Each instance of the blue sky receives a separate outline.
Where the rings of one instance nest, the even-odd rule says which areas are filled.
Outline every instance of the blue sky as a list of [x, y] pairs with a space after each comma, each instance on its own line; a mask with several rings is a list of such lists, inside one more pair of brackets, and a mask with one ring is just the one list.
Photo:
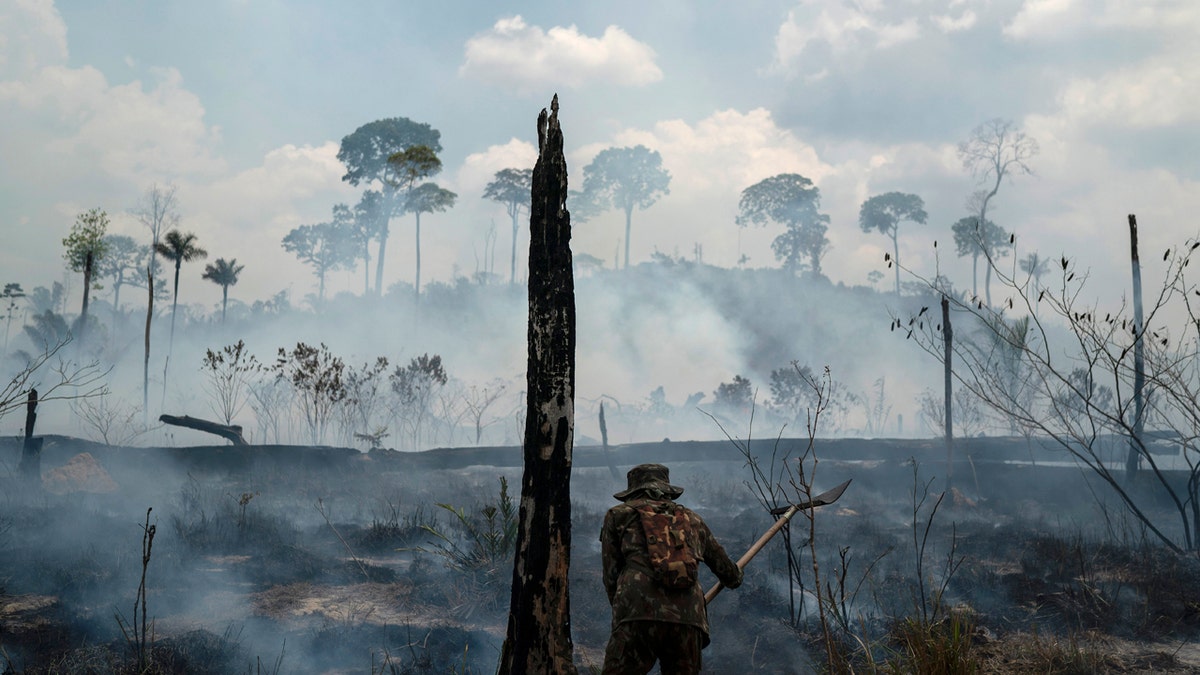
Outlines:
[[[149, 238], [127, 211], [154, 182], [177, 185], [184, 228], [196, 232], [212, 257], [237, 258], [248, 265], [232, 296], [250, 302], [289, 288], [297, 300], [315, 289], [313, 276], [278, 244], [298, 224], [326, 221], [333, 203], [357, 201], [358, 191], [340, 182], [337, 144], [360, 124], [401, 115], [441, 130], [445, 169], [437, 181], [460, 194], [456, 209], [422, 219], [423, 280], [445, 280], [481, 269], [488, 227], [497, 225], [496, 270], [507, 271], [508, 230], [503, 208], [479, 197], [495, 170], [532, 163], [536, 113], [558, 92], [573, 184], [581, 185], [581, 169], [603, 147], [643, 144], [660, 152], [672, 177], [671, 194], [633, 220], [632, 259], [646, 261], [654, 251], [689, 256], [698, 242], [707, 262], [730, 267], [744, 254], [752, 267], [776, 265], [768, 246], [776, 229], [738, 231], [733, 222], [741, 189], [779, 172], [799, 172], [816, 182], [832, 220], [825, 272], [835, 281], [861, 285], [891, 247], [885, 237], [858, 230], [857, 208], [868, 196], [892, 190], [918, 193], [927, 203], [929, 225], [902, 228], [901, 259], [926, 274], [933, 271], [932, 240], [946, 239], [976, 184], [957, 159], [954, 146], [987, 118], [1010, 118], [1040, 144], [1033, 175], [1006, 182], [988, 213], [1018, 236], [1018, 254], [1073, 255], [1086, 267], [1127, 269], [1126, 213], [1138, 213], [1145, 248], [1156, 251], [1196, 236], [1200, 209], [1200, 4], [1189, 0], [970, 0], [533, 3], [259, 2], [224, 0], [203, 3], [10, 0], [0, 4], [0, 210], [2, 282], [20, 281], [27, 289], [62, 279], [61, 242], [77, 213], [98, 206], [111, 213], [114, 231]], [[623, 235], [622, 217], [612, 213], [575, 227], [575, 250], [612, 260]], [[393, 222], [384, 283], [412, 279], [412, 223]], [[221, 290], [198, 279], [182, 286], [181, 301], [214, 307]], [[330, 279], [332, 288], [361, 291], [361, 272], [343, 272]], [[969, 286], [969, 262], [941, 260], [959, 286]], [[1119, 279], [1099, 274], [1099, 292], [1122, 293]]]

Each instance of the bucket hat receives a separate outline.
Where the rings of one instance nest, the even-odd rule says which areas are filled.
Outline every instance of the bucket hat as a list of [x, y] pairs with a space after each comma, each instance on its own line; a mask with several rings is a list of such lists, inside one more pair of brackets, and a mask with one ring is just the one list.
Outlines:
[[627, 474], [628, 488], [613, 495], [617, 500], [625, 501], [637, 491], [644, 489], [655, 489], [661, 492], [670, 499], [676, 499], [684, 492], [683, 488], [669, 484], [669, 468], [663, 465], [651, 463], [638, 465], [629, 470]]

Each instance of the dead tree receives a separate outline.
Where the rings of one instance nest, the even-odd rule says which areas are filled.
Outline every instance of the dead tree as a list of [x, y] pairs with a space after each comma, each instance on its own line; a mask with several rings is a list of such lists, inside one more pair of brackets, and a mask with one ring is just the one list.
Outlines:
[[151, 255], [151, 263], [148, 269], [147, 283], [148, 293], [148, 305], [145, 325], [144, 342], [143, 387], [143, 422], [148, 421], [148, 372], [150, 357], [151, 335], [151, 325], [153, 316], [154, 294], [154, 268], [153, 255]]
[[33, 437], [37, 417], [38, 395], [36, 389], [30, 389], [27, 400], [27, 408], [23, 448], [19, 471], [23, 476], [40, 484], [40, 456], [44, 439]]
[[562, 133], [558, 119], [558, 100], [555, 94], [548, 114], [544, 108], [538, 118], [539, 155], [533, 172], [530, 223], [527, 401], [526, 425], [523, 449], [524, 461], [518, 530], [507, 629], [498, 672], [507, 675], [519, 673], [576, 673], [571, 635], [568, 576], [570, 559], [571, 527], [570, 479], [573, 443], [576, 328], [569, 213], [565, 207], [568, 185]]
[[943, 294], [941, 301], [941, 305], [943, 328], [943, 343], [944, 351], [943, 355], [944, 369], [944, 430], [947, 452], [947, 474], [946, 479], [947, 489], [952, 488], [953, 474], [953, 408], [952, 404], [953, 382], [952, 358], [953, 354], [953, 333], [950, 318], [948, 298]]
[[167, 425], [178, 426], [217, 435], [228, 440], [234, 445], [243, 446], [248, 445], [242, 434], [243, 427], [239, 425], [227, 425], [207, 420], [185, 416], [176, 416], [164, 414], [159, 416], [159, 421]]
[[1133, 430], [1126, 461], [1126, 485], [1132, 485], [1140, 464], [1144, 419], [1145, 421], [1144, 394], [1145, 379], [1144, 334], [1145, 330], [1140, 262], [1138, 251], [1137, 224], [1135, 214], [1128, 214], [1131, 246], [1132, 290], [1133, 294], [1134, 318], [1133, 332], [1134, 336], [1134, 411]]
[[601, 434], [602, 445], [602, 449], [605, 461], [609, 469], [612, 479], [618, 483], [620, 480], [620, 475], [616, 468], [609, 450], [607, 428], [603, 402], [601, 402], [599, 409], [599, 426]]

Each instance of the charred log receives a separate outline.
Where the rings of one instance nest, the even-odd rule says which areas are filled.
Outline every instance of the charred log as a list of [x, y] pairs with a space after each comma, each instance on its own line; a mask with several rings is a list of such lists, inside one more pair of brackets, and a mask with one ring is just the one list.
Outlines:
[[165, 424], [192, 429], [220, 436], [230, 441], [235, 445], [244, 446], [249, 444], [242, 437], [242, 425], [227, 425], [188, 416], [175, 416], [164, 414], [159, 417], [159, 421]]

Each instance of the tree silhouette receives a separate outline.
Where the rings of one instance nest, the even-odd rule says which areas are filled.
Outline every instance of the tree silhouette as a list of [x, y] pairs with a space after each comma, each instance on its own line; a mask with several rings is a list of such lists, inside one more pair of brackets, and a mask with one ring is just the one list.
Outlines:
[[794, 273], [803, 263], [803, 259], [807, 258], [810, 271], [814, 277], [821, 277], [820, 261], [828, 249], [829, 239], [825, 236], [830, 219], [828, 215], [819, 212], [820, 200], [819, 189], [807, 178], [798, 174], [778, 174], [743, 189], [739, 203], [739, 213], [735, 222], [740, 228], [752, 225], [763, 226], [772, 221], [788, 228], [772, 242], [772, 247], [777, 259], [783, 263], [784, 268]]
[[354, 186], [377, 183], [382, 191], [381, 220], [375, 236], [379, 242], [376, 273], [376, 294], [382, 294], [382, 277], [390, 219], [403, 213], [404, 196], [397, 186], [396, 166], [389, 161], [395, 155], [415, 146], [425, 146], [435, 154], [441, 151], [440, 133], [428, 124], [415, 122], [407, 118], [399, 117], [378, 120], [361, 126], [351, 134], [343, 138], [337, 157], [348, 169], [342, 180]]
[[520, 213], [524, 211], [528, 213], [530, 204], [532, 169], [505, 168], [495, 173], [494, 178], [485, 188], [484, 197], [504, 204], [512, 224], [512, 250], [510, 276], [510, 284], [515, 282], [515, 276]]
[[[997, 193], [1004, 178], [1017, 174], [1028, 174], [1033, 173], [1027, 162], [1039, 151], [1036, 141], [1017, 128], [1012, 121], [996, 118], [985, 122], [974, 129], [968, 139], [959, 143], [958, 154], [965, 170], [969, 171], [985, 188], [972, 196], [972, 204], [978, 207], [970, 210], [979, 212], [977, 222], [987, 223], [987, 212], [990, 201]], [[985, 247], [982, 252], [990, 257], [990, 249]], [[990, 279], [991, 264], [986, 278]], [[990, 292], [987, 298], [990, 304]]]
[[103, 237], [107, 250], [94, 272], [98, 279], [112, 279], [114, 317], [118, 311], [121, 287], [130, 282], [139, 272], [142, 262], [148, 253], [149, 247], [141, 246], [131, 236], [110, 234]]
[[100, 209], [92, 209], [78, 215], [69, 235], [61, 241], [66, 249], [64, 256], [70, 269], [76, 272], [82, 272], [84, 276], [83, 292], [81, 312], [77, 326], [77, 335], [82, 345], [84, 339], [87, 323], [90, 292], [95, 271], [99, 262], [104, 256], [108, 248], [105, 236], [109, 221], [106, 212]]
[[357, 250], [356, 257], [362, 258], [364, 266], [364, 296], [370, 292], [370, 249], [369, 245], [372, 240], [378, 238], [389, 217], [386, 208], [385, 200], [381, 192], [373, 190], [366, 190], [353, 210], [353, 217], [349, 237]]
[[896, 192], [889, 192], [874, 196], [863, 202], [860, 208], [859, 220], [860, 228], [865, 232], [876, 230], [887, 235], [892, 239], [895, 276], [895, 291], [898, 296], [900, 292], [899, 270], [898, 229], [900, 222], [909, 221], [924, 225], [928, 219], [922, 199], [918, 195]]
[[171, 229], [154, 247], [157, 254], [172, 262], [174, 266], [174, 282], [173, 286], [171, 327], [167, 358], [168, 364], [173, 348], [173, 337], [175, 328], [179, 287], [180, 270], [182, 263], [207, 258], [207, 251], [196, 245], [197, 236], [193, 233], [183, 233], [177, 229]]
[[5, 312], [6, 318], [6, 327], [4, 347], [4, 355], [7, 355], [8, 351], [9, 332], [11, 328], [11, 323], [17, 306], [17, 299], [27, 297], [20, 283], [11, 282], [5, 284], [3, 292], [0, 292], [0, 297], [4, 302], [4, 306], [0, 308]]
[[991, 221], [986, 221], [983, 229], [978, 226], [979, 221], [977, 216], [967, 216], [956, 222], [952, 227], [957, 253], [960, 257], [973, 256], [973, 295], [977, 297], [977, 269], [979, 256], [983, 256], [988, 261], [985, 279], [985, 293], [986, 301], [990, 307], [990, 283], [995, 260], [1006, 255], [1010, 249], [1011, 237], [1009, 233]]
[[655, 203], [660, 196], [668, 195], [671, 176], [662, 166], [661, 154], [639, 145], [634, 147], [610, 148], [601, 151], [583, 170], [583, 189], [576, 195], [579, 199], [573, 212], [578, 221], [583, 222], [605, 211], [615, 208], [622, 209], [625, 214], [624, 268], [628, 268], [630, 246], [632, 214], [635, 208], [645, 210]]
[[[176, 194], [177, 188], [173, 185], [161, 186], [155, 183], [146, 191], [136, 207], [130, 210], [139, 222], [151, 231], [152, 237], [150, 248], [156, 250], [164, 232], [176, 228], [180, 219]], [[150, 274], [157, 279], [157, 261], [155, 256], [150, 256]]]
[[353, 217], [345, 205], [338, 205], [333, 208], [333, 221], [299, 226], [290, 231], [282, 240], [282, 245], [285, 250], [295, 255], [301, 262], [310, 265], [319, 282], [317, 301], [318, 306], [323, 304], [325, 287], [326, 272], [347, 267], [357, 259], [357, 250], [351, 235]]
[[388, 162], [393, 168], [394, 173], [393, 184], [403, 197], [403, 211], [414, 214], [416, 219], [415, 250], [415, 271], [414, 292], [418, 303], [420, 296], [421, 253], [420, 248], [420, 213], [441, 212], [453, 206], [458, 195], [433, 183], [420, 183], [441, 171], [442, 164], [434, 149], [425, 145], [416, 145], [389, 157]]
[[238, 265], [236, 258], [227, 261], [223, 258], [219, 258], [213, 263], [207, 265], [201, 278], [209, 280], [221, 286], [223, 295], [222, 306], [222, 324], [225, 324], [229, 286], [234, 286], [238, 282], [238, 278], [245, 265]]
[[1041, 287], [1041, 279], [1045, 274], [1049, 272], [1051, 261], [1042, 257], [1036, 252], [1031, 252], [1019, 261], [1019, 268], [1028, 275], [1033, 280], [1034, 292], [1040, 291]]

